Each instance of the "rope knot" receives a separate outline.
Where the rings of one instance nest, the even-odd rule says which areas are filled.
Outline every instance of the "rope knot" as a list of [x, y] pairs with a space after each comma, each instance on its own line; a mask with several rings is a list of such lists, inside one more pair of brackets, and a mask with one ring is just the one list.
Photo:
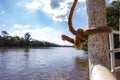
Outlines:
[[104, 33], [111, 33], [112, 32], [112, 28], [110, 27], [98, 27], [90, 28], [85, 30], [81, 29], [74, 30], [73, 26], [72, 25], [72, 18], [74, 10], [78, 0], [74, 0], [74, 2], [71, 8], [68, 20], [68, 24], [69, 30], [74, 36], [75, 34], [75, 39], [73, 39], [65, 35], [60, 36], [63, 38], [61, 39], [65, 41], [66, 39], [69, 43], [70, 42], [75, 45], [76, 48], [78, 48], [82, 47], [83, 44], [85, 44], [89, 35], [97, 34]]

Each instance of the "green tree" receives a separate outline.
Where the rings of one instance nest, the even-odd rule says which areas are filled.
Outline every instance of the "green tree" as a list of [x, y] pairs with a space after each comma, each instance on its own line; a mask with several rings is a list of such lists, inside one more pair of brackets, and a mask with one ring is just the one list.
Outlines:
[[4, 46], [3, 45], [3, 39], [1, 35], [0, 36], [0, 47]]
[[8, 32], [6, 31], [1, 31], [3, 37], [4, 36], [8, 36]]
[[28, 47], [30, 43], [31, 38], [32, 40], [30, 33], [26, 32], [28, 33], [25, 33], [24, 37], [26, 42], [26, 47]]
[[9, 45], [9, 39], [10, 39], [8, 35], [10, 34], [6, 31], [1, 31], [2, 35], [1, 39], [2, 43], [2, 46], [6, 46], [5, 47]]
[[20, 42], [20, 38], [17, 36], [14, 37], [14, 42], [15, 46], [19, 46]]
[[[107, 11], [107, 20], [108, 26], [112, 27], [113, 29], [118, 31], [119, 29], [119, 23], [120, 9], [119, 11], [120, 6], [118, 5], [120, 5], [120, 1], [113, 1], [109, 6], [108, 5], [106, 9]], [[119, 35], [114, 35], [114, 42], [115, 40], [114, 44], [115, 42], [115, 47], [118, 47], [119, 45], [118, 46], [119, 42]]]
[[23, 38], [24, 37], [20, 38], [20, 41], [19, 46], [21, 47], [25, 47], [26, 43], [25, 39]]

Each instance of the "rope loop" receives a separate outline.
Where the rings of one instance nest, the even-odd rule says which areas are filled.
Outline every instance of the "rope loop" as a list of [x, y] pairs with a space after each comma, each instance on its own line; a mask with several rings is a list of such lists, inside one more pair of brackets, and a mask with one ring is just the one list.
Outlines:
[[73, 4], [70, 11], [68, 19], [68, 27], [70, 32], [74, 35], [75, 35], [75, 39], [69, 37], [65, 35], [60, 36], [63, 38], [61, 39], [65, 41], [66, 40], [71, 43], [75, 45], [76, 48], [78, 48], [82, 47], [83, 43], [84, 45], [88, 39], [88, 36], [91, 35], [103, 33], [108, 33], [108, 34], [112, 32], [112, 28], [110, 27], [97, 27], [86, 29], [87, 30], [79, 29], [75, 30], [73, 27], [72, 22], [72, 18], [75, 7], [78, 1], [79, 0], [74, 0]]

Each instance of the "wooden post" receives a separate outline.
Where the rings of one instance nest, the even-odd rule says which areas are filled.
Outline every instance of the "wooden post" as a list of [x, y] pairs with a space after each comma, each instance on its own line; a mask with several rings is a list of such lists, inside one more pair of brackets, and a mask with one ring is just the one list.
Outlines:
[[[108, 46], [108, 34], [104, 33], [99, 33], [101, 34], [97, 34], [88, 36], [88, 46], [89, 62], [89, 68], [90, 80], [116, 80], [114, 76], [112, 74], [109, 69], [110, 69], [109, 51]], [[106, 17], [106, 11], [105, 4], [105, 0], [86, 0], [87, 8], [88, 20], [88, 24], [89, 28], [94, 27], [92, 28], [97, 27], [103, 27], [107, 26]]]
[[[103, 63], [106, 67], [110, 68], [109, 65], [109, 59], [108, 44], [108, 34], [104, 33], [102, 33], [100, 34], [90, 35], [88, 38], [88, 49], [90, 56], [90, 58], [95, 58]], [[107, 26], [106, 19], [106, 15], [105, 4], [105, 0], [87, 0], [87, 6], [88, 20], [89, 28], [94, 27], [102, 27]], [[92, 63], [94, 62], [92, 61], [91, 61]]]
[[[119, 34], [120, 32], [120, 15], [119, 17]], [[119, 35], [119, 43], [120, 41], [120, 33]], [[117, 11], [120, 11], [120, 7], [119, 10]], [[119, 0], [118, 0], [118, 4], [119, 2]], [[119, 46], [120, 48], [120, 43]]]
[[[120, 16], [119, 18], [119, 34], [120, 32]], [[119, 43], [120, 41], [120, 33], [119, 35]], [[120, 7], [119, 10], [120, 12]], [[120, 47], [120, 44], [119, 45]]]

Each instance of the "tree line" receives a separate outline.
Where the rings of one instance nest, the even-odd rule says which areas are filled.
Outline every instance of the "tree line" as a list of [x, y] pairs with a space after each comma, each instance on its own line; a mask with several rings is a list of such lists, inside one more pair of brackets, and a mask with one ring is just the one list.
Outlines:
[[24, 35], [24, 37], [14, 36], [10, 36], [8, 32], [6, 31], [1, 31], [0, 40], [0, 47], [59, 47], [60, 45], [52, 43], [45, 41], [41, 41], [32, 39], [30, 33], [28, 32], [27, 31]]
[[[119, 27], [120, 23], [119, 25], [120, 11], [120, 1], [114, 1], [110, 4], [111, 5], [106, 8], [107, 12], [107, 20], [108, 26], [112, 27], [114, 30], [119, 31]], [[120, 47], [119, 35], [118, 34], [114, 34], [114, 43], [115, 43], [114, 47], [116, 48]], [[120, 54], [115, 54], [116, 59], [117, 58], [120, 58]], [[120, 53], [119, 51], [118, 53]]]
[[[120, 10], [119, 11], [120, 7], [120, 1], [113, 1], [106, 9], [106, 14], [107, 12], [106, 16], [107, 14], [107, 22], [108, 26], [112, 27], [113, 29], [114, 30], [119, 31], [119, 26], [120, 24], [119, 24]], [[114, 38], [115, 48], [116, 48], [120, 47], [119, 36], [118, 34], [114, 34]]]

